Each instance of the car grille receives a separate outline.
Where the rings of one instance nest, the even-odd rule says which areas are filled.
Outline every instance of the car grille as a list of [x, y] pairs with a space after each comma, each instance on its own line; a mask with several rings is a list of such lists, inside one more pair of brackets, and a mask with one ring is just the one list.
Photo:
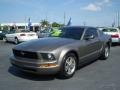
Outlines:
[[14, 56], [26, 58], [33, 59], [38, 59], [38, 56], [36, 52], [32, 52], [24, 51], [17, 50], [13, 50], [13, 52]]
[[29, 71], [37, 72], [37, 70], [32, 68], [24, 67], [17, 65], [12, 63], [12, 65], [20, 69], [26, 70]]

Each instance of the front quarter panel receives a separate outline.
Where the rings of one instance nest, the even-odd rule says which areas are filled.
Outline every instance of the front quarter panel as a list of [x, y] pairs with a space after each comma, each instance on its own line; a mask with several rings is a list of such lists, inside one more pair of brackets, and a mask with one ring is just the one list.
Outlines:
[[76, 52], [79, 58], [79, 48], [81, 45], [79, 41], [79, 39], [77, 42], [67, 45], [66, 45], [55, 50], [53, 52], [57, 60], [57, 63], [61, 66], [63, 62], [64, 58], [66, 54], [72, 51]]

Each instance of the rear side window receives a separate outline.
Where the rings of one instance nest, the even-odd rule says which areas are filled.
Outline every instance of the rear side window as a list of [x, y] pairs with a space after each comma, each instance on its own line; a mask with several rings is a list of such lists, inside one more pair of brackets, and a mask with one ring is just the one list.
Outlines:
[[85, 36], [88, 35], [95, 35], [93, 36], [98, 37], [98, 33], [96, 28], [91, 28], [87, 29], [87, 30], [85, 34]]
[[99, 35], [103, 35], [104, 34], [103, 31], [99, 30], [97, 31], [99, 31]]
[[101, 31], [106, 32], [117, 32], [117, 29], [104, 29]]

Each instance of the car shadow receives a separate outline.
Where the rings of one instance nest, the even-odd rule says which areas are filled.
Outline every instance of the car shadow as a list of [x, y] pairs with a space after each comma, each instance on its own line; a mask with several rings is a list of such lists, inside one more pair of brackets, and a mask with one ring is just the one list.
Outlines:
[[5, 42], [2, 40], [0, 40], [2, 42], [0, 44], [9, 45], [7, 44], [12, 44], [13, 45], [15, 43], [11, 42]]
[[[70, 78], [66, 78], [59, 76], [61, 75], [55, 74], [57, 75], [42, 75], [34, 74], [22, 71], [21, 71], [15, 67], [11, 66], [10, 68], [9, 66], [8, 72], [17, 77], [20, 77], [21, 78], [30, 80], [35, 81], [51, 81], [56, 79], [63, 80], [69, 79]], [[77, 72], [78, 71], [84, 68], [85, 67], [90, 65], [96, 62], [97, 61], [99, 60], [97, 59], [94, 60], [86, 63], [83, 63], [77, 68]]]
[[77, 68], [78, 72], [80, 69], [84, 69], [83, 68], [88, 66], [91, 65], [97, 61], [99, 61], [99, 59], [97, 59], [90, 61], [81, 63]]
[[115, 47], [120, 46], [120, 43], [112, 43], [112, 47]]
[[11, 66], [10, 68], [9, 66], [8, 72], [13, 75], [17, 77], [20, 77], [21, 78], [30, 80], [35, 81], [50, 81], [55, 79], [56, 77], [56, 75], [41, 75], [29, 73], [22, 71], [19, 70], [15, 67]]

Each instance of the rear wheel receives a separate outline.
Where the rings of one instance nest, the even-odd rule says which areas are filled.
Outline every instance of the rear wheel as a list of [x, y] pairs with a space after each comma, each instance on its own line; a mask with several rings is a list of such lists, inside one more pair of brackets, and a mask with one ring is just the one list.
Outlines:
[[16, 44], [20, 43], [19, 42], [18, 38], [15, 38], [14, 43]]
[[110, 51], [110, 49], [108, 45], [106, 45], [104, 49], [103, 53], [102, 53], [100, 58], [103, 60], [105, 60], [109, 57]]
[[70, 53], [66, 55], [64, 59], [62, 68], [60, 74], [61, 77], [64, 78], [69, 78], [73, 76], [76, 70], [77, 63], [76, 62], [77, 58], [76, 57], [73, 53]]

